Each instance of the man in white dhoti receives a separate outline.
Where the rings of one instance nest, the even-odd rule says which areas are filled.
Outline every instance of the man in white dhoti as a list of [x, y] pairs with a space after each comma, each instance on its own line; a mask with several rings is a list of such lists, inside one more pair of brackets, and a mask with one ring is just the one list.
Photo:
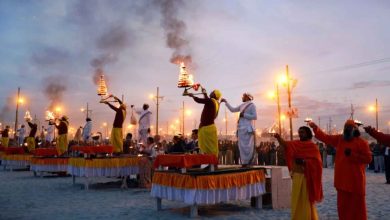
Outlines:
[[46, 142], [46, 147], [51, 147], [54, 136], [54, 131], [55, 133], [54, 128], [55, 130], [54, 126], [54, 122], [53, 121], [49, 121], [48, 126], [46, 132], [47, 130], [46, 138], [45, 136]]
[[232, 112], [240, 112], [237, 128], [238, 145], [239, 147], [241, 163], [245, 167], [252, 163], [255, 145], [255, 120], [257, 120], [257, 116], [256, 107], [252, 101], [254, 97], [248, 93], [244, 93], [242, 97], [243, 103], [236, 107], [232, 107], [227, 101], [226, 99], [222, 99], [221, 102], [225, 102], [227, 108]]
[[149, 112], [149, 106], [148, 104], [144, 104], [142, 110], [140, 109], [135, 109], [135, 111], [139, 116], [139, 125], [138, 129], [139, 137], [139, 142], [145, 144], [147, 143], [147, 139], [150, 133], [151, 116], [152, 114], [150, 110]]
[[88, 143], [90, 139], [92, 131], [92, 122], [91, 118], [86, 118], [86, 123], [83, 128], [82, 133], [82, 138], [84, 143]]

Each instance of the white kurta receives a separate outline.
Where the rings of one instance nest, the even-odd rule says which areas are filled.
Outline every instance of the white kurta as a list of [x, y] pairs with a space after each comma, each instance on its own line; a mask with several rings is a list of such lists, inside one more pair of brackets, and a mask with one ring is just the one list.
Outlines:
[[136, 108], [135, 112], [139, 115], [139, 128], [138, 126], [139, 134], [139, 141], [145, 144], [148, 136], [148, 132], [147, 131], [150, 127], [151, 121], [151, 117], [152, 113], [148, 110], [137, 110]]
[[18, 145], [21, 146], [19, 145], [23, 144], [26, 132], [26, 129], [25, 128], [21, 128], [19, 129], [18, 130]]
[[46, 141], [51, 142], [53, 141], [54, 135], [54, 125], [48, 125], [47, 130]]
[[[236, 107], [232, 107], [227, 101], [225, 106], [232, 112], [242, 112], [246, 107], [246, 109], [242, 118], [240, 118], [237, 127], [238, 145], [239, 147], [241, 163], [244, 164], [249, 164], [253, 157], [255, 145], [255, 130], [254, 123], [257, 118], [256, 106], [250, 101], [247, 101]], [[246, 106], [250, 106], [247, 109]]]
[[83, 128], [82, 135], [83, 141], [86, 142], [88, 141], [91, 136], [92, 130], [92, 121], [88, 121]]

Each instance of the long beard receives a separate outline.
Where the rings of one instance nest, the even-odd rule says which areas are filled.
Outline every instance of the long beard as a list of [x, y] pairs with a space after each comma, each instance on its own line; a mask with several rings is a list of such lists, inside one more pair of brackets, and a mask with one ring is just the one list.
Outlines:
[[310, 138], [304, 137], [301, 138], [300, 136], [300, 141], [308, 141], [309, 139]]
[[345, 129], [344, 128], [343, 135], [343, 139], [347, 141], [348, 141], [352, 140], [354, 136], [353, 134], [353, 130]]

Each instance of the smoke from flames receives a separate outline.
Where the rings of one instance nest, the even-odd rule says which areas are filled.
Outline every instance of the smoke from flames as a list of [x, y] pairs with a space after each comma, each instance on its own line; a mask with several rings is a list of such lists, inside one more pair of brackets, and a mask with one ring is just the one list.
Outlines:
[[14, 100], [12, 96], [8, 96], [4, 105], [1, 109], [0, 114], [0, 119], [1, 121], [8, 120], [12, 117], [12, 109], [14, 106], [14, 104], [13, 100]]
[[187, 65], [192, 63], [192, 58], [190, 52], [190, 43], [186, 36], [186, 30], [187, 28], [185, 22], [178, 17], [179, 8], [184, 5], [184, 1], [180, 0], [159, 0], [154, 2], [160, 7], [161, 17], [162, 15], [161, 25], [165, 31], [166, 39], [166, 45], [173, 50], [172, 56], [169, 61], [175, 64], [179, 64], [183, 62]]
[[118, 57], [123, 50], [127, 48], [130, 43], [131, 34], [127, 31], [123, 25], [119, 25], [112, 27], [108, 28], [96, 41], [96, 47], [100, 50], [101, 54], [91, 60], [90, 64], [95, 70], [93, 76], [93, 82], [97, 85], [99, 81], [100, 75], [104, 74], [105, 76], [104, 69], [107, 64], [112, 64], [118, 61]]
[[61, 102], [63, 97], [63, 93], [65, 92], [67, 88], [63, 83], [63, 81], [61, 81], [61, 76], [60, 78], [59, 76], [55, 78], [53, 77], [48, 78], [44, 81], [46, 86], [45, 85], [44, 91], [43, 91], [45, 95], [50, 102], [48, 108], [49, 110], [53, 110], [57, 104]]

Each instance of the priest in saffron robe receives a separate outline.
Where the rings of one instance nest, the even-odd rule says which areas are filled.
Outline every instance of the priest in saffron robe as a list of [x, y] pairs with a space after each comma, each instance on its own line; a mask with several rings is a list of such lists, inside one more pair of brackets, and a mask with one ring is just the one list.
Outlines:
[[325, 134], [314, 122], [310, 122], [309, 125], [313, 130], [317, 139], [328, 145], [334, 146], [337, 152], [335, 160], [334, 181], [334, 185], [337, 191], [337, 203], [338, 215], [340, 220], [367, 220], [367, 215], [365, 198], [366, 190], [366, 181], [365, 172], [367, 165], [371, 162], [372, 158], [371, 152], [367, 141], [361, 138], [358, 127], [353, 120], [347, 120], [344, 125], [343, 134], [333, 135]]

